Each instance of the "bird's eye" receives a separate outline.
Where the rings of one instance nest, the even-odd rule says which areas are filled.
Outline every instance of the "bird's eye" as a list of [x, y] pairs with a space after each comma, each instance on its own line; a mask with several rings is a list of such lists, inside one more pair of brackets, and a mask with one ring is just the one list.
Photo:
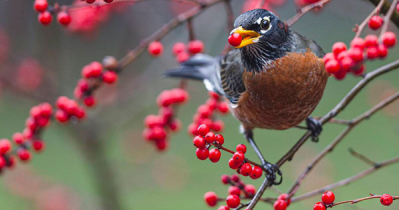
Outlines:
[[261, 26], [262, 30], [268, 30], [270, 27], [270, 21], [268, 20], [264, 20], [261, 22]]

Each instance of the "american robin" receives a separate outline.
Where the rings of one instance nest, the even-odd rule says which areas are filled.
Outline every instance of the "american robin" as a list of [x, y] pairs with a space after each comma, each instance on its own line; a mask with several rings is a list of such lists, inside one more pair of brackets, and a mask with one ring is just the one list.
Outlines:
[[[165, 76], [202, 80], [209, 91], [213, 91], [223, 96], [229, 101], [231, 112], [241, 123], [244, 135], [262, 160], [264, 159], [253, 139], [252, 129], [257, 128], [283, 130], [297, 126], [306, 119], [307, 126], [312, 132], [313, 141], [316, 141], [321, 131], [321, 124], [309, 116], [321, 100], [329, 75], [324, 68], [323, 57], [325, 53], [317, 43], [295, 32], [271, 12], [263, 9], [255, 9], [242, 14], [236, 19], [234, 25], [235, 29], [231, 33], [239, 33], [242, 38], [241, 44], [224, 56], [214, 57], [201, 54], [193, 57], [179, 67], [166, 72]], [[274, 165], [266, 161], [262, 161], [263, 166], [268, 170], [268, 177], [273, 184], [278, 184], [282, 181], [276, 182], [276, 172], [281, 175], [280, 170]]]

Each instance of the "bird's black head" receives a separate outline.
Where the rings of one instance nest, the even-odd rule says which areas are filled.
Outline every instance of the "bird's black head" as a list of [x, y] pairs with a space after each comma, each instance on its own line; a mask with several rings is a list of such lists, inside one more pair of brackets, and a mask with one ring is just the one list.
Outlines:
[[240, 45], [236, 47], [240, 49], [244, 65], [248, 71], [260, 72], [266, 65], [271, 63], [271, 61], [275, 60], [285, 55], [291, 48], [291, 32], [287, 25], [283, 22], [274, 14], [268, 10], [260, 9], [255, 9], [242, 14], [236, 19], [234, 25], [235, 29], [230, 33], [239, 33], [243, 39]]

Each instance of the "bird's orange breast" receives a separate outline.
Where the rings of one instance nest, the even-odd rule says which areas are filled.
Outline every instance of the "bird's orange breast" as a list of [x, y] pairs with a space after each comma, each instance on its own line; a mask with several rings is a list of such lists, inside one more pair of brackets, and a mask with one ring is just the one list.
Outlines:
[[276, 129], [280, 130], [290, 128], [296, 126], [308, 117], [313, 111], [321, 99], [329, 76], [325, 71], [323, 61], [310, 51], [305, 53], [290, 53], [283, 57], [276, 60], [264, 68], [263, 72], [257, 73], [244, 71], [243, 78], [246, 90], [241, 96], [237, 104], [238, 106], [232, 109], [232, 113], [242, 124], [247, 129], [259, 128]]

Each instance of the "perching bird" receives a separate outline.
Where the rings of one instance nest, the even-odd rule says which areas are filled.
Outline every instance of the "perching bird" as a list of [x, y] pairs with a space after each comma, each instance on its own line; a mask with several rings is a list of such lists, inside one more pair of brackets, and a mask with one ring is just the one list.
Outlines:
[[[243, 39], [241, 44], [224, 56], [215, 58], [205, 55], [196, 55], [176, 69], [170, 70], [165, 73], [166, 76], [202, 80], [209, 91], [213, 91], [228, 99], [232, 114], [240, 121], [246, 137], [262, 160], [264, 159], [253, 140], [252, 132], [253, 128], [260, 128], [282, 130], [294, 127], [306, 119], [308, 127], [312, 132], [314, 140], [321, 133], [321, 124], [309, 116], [321, 100], [329, 75], [324, 68], [323, 57], [325, 53], [317, 43], [293, 31], [272, 12], [262, 9], [255, 9], [242, 14], [236, 19], [234, 25], [235, 29], [231, 33], [239, 33]], [[270, 172], [269, 177], [274, 185], [280, 183], [275, 181], [275, 172], [281, 173], [276, 166], [264, 160], [262, 165]]]

